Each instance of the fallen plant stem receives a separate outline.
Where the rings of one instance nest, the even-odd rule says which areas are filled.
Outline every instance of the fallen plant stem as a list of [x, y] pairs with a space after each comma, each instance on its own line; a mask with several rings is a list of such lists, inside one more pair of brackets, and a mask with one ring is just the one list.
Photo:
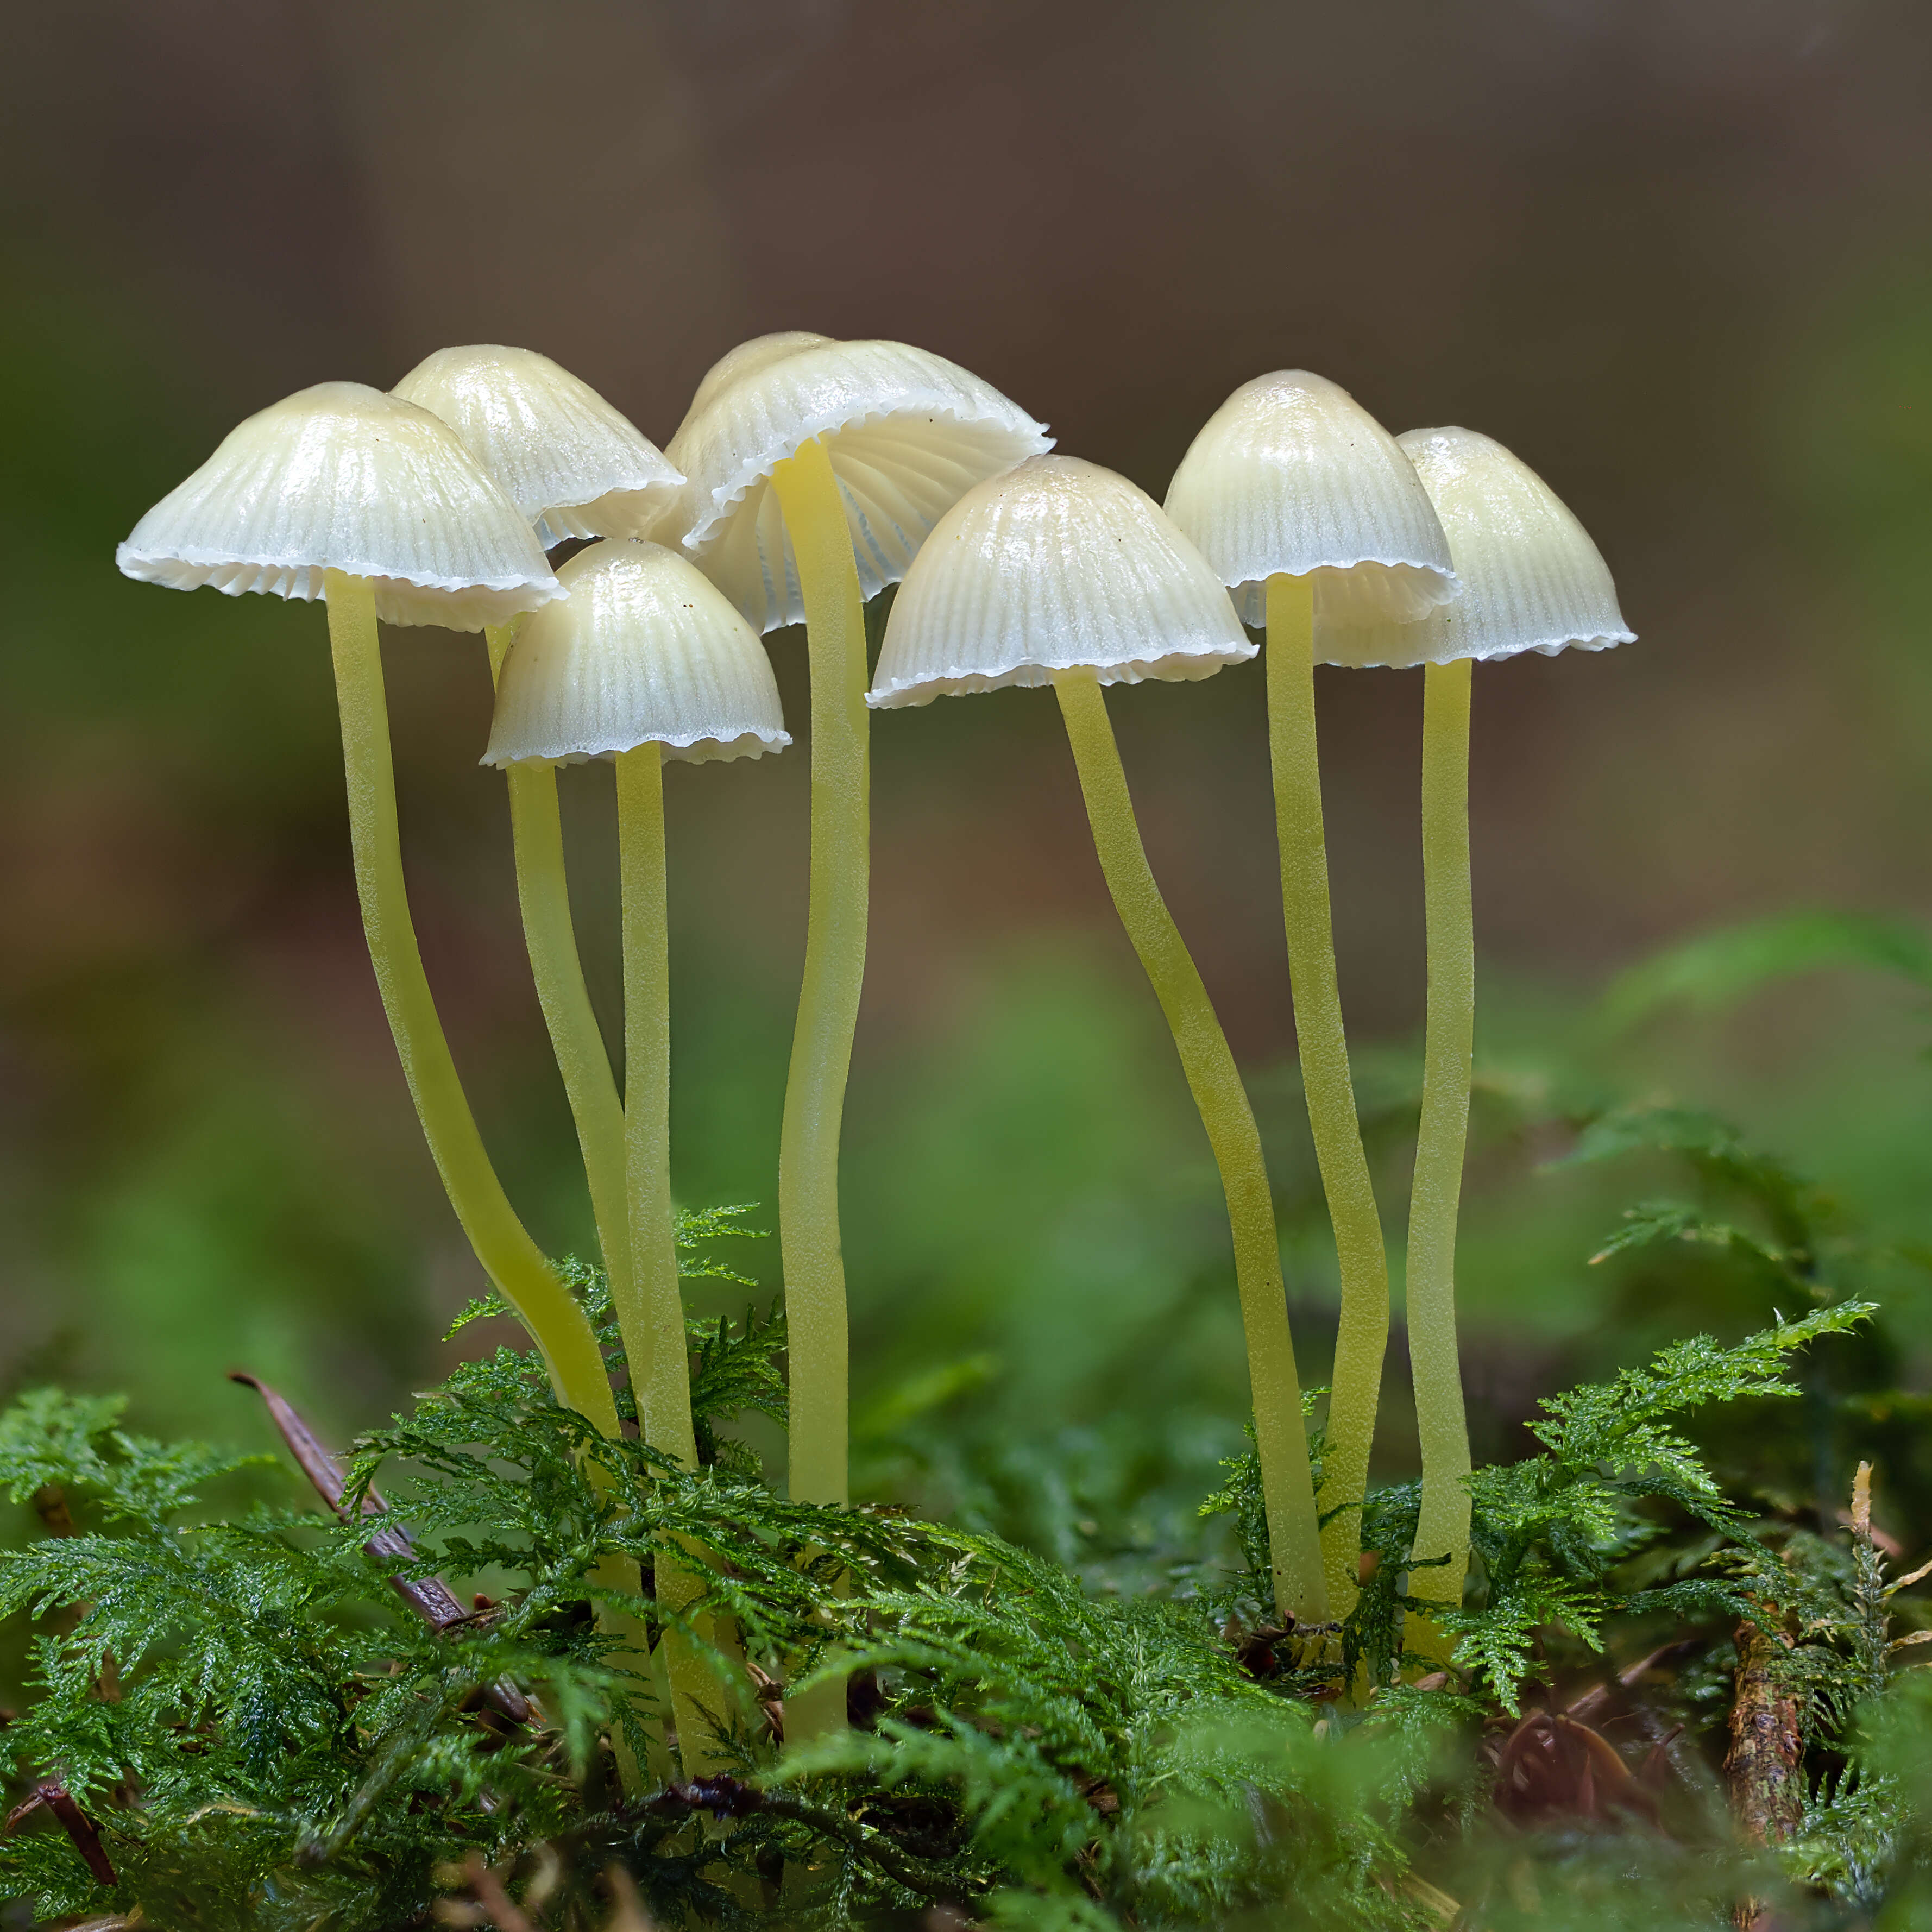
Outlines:
[[50, 1780], [39, 1784], [28, 1797], [8, 1815], [0, 1830], [9, 1833], [36, 1810], [44, 1807], [64, 1828], [96, 1880], [104, 1887], [114, 1887], [119, 1880], [95, 1827], [62, 1782]]
[[[230, 1380], [252, 1388], [260, 1396], [296, 1462], [328, 1507], [346, 1523], [352, 1519], [346, 1503], [348, 1483], [340, 1464], [317, 1438], [299, 1413], [272, 1386], [244, 1371], [231, 1372]], [[441, 1635], [473, 1620], [439, 1576], [418, 1579], [392, 1574], [388, 1582], [433, 1630]], [[409, 1562], [415, 1557], [414, 1545], [406, 1531], [398, 1525], [379, 1528], [363, 1546], [368, 1553], [380, 1561]], [[519, 1726], [531, 1720], [531, 1707], [520, 1690], [506, 1680], [498, 1680], [484, 1694], [503, 1716]], [[388, 1505], [372, 1485], [363, 1492], [358, 1510], [364, 1519], [385, 1516]]]

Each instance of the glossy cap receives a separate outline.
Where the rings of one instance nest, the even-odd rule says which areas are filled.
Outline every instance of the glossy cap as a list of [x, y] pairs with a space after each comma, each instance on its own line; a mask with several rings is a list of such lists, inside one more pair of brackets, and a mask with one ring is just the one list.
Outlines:
[[620, 539], [591, 545], [564, 565], [558, 576], [568, 596], [529, 619], [519, 629], [502, 666], [489, 746], [482, 762], [500, 766], [527, 760], [568, 763], [613, 755], [656, 741], [668, 758], [697, 762], [760, 756], [788, 745], [776, 680], [762, 644], [734, 607], [694, 566], [674, 552], [654, 543]]
[[1238, 388], [1202, 428], [1176, 472], [1167, 494], [1166, 510], [1222, 577], [1245, 622], [1264, 626], [1266, 580], [1275, 573], [1313, 576], [1318, 662], [1324, 659], [1322, 630], [1336, 625], [1414, 622], [1454, 596], [1455, 584], [1446, 539], [1427, 497], [1390, 434], [1337, 384], [1306, 370], [1265, 375]]
[[974, 484], [1052, 446], [1043, 428], [981, 379], [941, 357], [898, 342], [825, 340], [799, 332], [743, 344], [716, 365], [666, 454], [687, 478], [682, 544], [756, 627], [766, 631], [803, 616], [796, 568], [777, 498], [768, 485], [772, 470], [811, 439], [823, 439], [844, 497], [864, 596], [901, 578], [934, 524]]
[[478, 462], [503, 486], [548, 549], [568, 538], [645, 535], [674, 506], [684, 479], [656, 447], [600, 394], [548, 357], [527, 350], [485, 345], [443, 349], [427, 357], [392, 392], [433, 412], [451, 426]]
[[144, 516], [116, 556], [128, 576], [188, 590], [211, 584], [230, 596], [254, 591], [308, 601], [321, 596], [328, 569], [374, 580], [377, 615], [392, 625], [440, 625], [464, 631], [499, 624], [562, 594], [524, 518], [444, 422], [424, 410], [358, 383], [329, 382], [302, 391], [251, 416], [230, 433], [207, 462]]
[[1049, 683], [1058, 670], [1090, 669], [1103, 685], [1152, 679], [1195, 680], [1256, 654], [1216, 575], [1154, 501], [1122, 476], [1079, 458], [1041, 455], [971, 490], [938, 522], [905, 578], [893, 604], [868, 704], [880, 708], [923, 704], [937, 696]]
[[716, 361], [701, 380], [686, 414], [685, 424], [705, 410], [722, 390], [738, 380], [752, 374], [803, 349], [820, 347], [830, 344], [833, 338], [809, 331], [781, 331], [752, 338], [734, 347]]
[[1394, 665], [1507, 657], [1532, 651], [1550, 656], [1570, 647], [1594, 650], [1634, 640], [1622, 616], [1610, 569], [1582, 525], [1540, 477], [1500, 443], [1478, 432], [1451, 428], [1408, 431], [1396, 440], [1431, 496], [1448, 536], [1462, 587], [1457, 600], [1418, 624], [1334, 633], [1326, 644], [1358, 652], [1346, 662]]

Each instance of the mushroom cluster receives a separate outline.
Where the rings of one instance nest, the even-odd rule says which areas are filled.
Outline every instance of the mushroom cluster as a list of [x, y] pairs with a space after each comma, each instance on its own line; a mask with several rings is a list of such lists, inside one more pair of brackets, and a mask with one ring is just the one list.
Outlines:
[[[1102, 875], [1166, 1018], [1224, 1185], [1249, 1363], [1277, 1610], [1306, 1630], [1351, 1606], [1390, 1305], [1382, 1226], [1357, 1118], [1333, 944], [1316, 724], [1315, 665], [1424, 667], [1421, 793], [1429, 958], [1425, 1080], [1408, 1236], [1408, 1311], [1424, 1472], [1410, 1594], [1444, 1606], [1460, 1602], [1468, 1549], [1468, 1446], [1456, 1346], [1454, 1250], [1469, 1092], [1474, 986], [1467, 807], [1471, 668], [1475, 660], [1628, 641], [1608, 571], [1586, 532], [1543, 482], [1499, 444], [1460, 428], [1390, 435], [1336, 385], [1303, 370], [1268, 374], [1238, 388], [1201, 430], [1160, 506], [1120, 476], [1052, 449], [1044, 426], [969, 370], [908, 344], [785, 332], [741, 344], [713, 365], [662, 452], [598, 394], [542, 355], [494, 346], [439, 350], [387, 393], [344, 382], [308, 388], [252, 416], [136, 526], [117, 560], [135, 578], [326, 602], [340, 707], [352, 850], [370, 958], [426, 1139], [478, 1262], [536, 1340], [559, 1400], [614, 1435], [619, 1406], [590, 1322], [512, 1208], [470, 1110], [416, 944], [402, 866], [378, 622], [484, 632], [496, 704], [483, 761], [506, 774], [520, 909], [532, 971], [572, 1112], [640, 1431], [655, 1450], [695, 1463], [670, 1172], [670, 1023], [663, 790], [665, 765], [755, 758], [790, 743], [760, 633], [803, 620], [810, 674], [810, 879], [806, 957], [781, 1129], [779, 1218], [790, 1342], [791, 1493], [818, 1505], [847, 1504], [848, 1319], [837, 1184], [841, 1119], [866, 961], [869, 876], [869, 713], [1010, 686], [1051, 686], [1062, 714]], [[1109, 683], [1198, 679], [1255, 657], [1266, 634], [1266, 702], [1292, 999], [1310, 1124], [1336, 1240], [1342, 1294], [1321, 1486], [1312, 1480], [1270, 1184], [1248, 1096], [1210, 998], [1148, 864], [1103, 696]], [[565, 870], [556, 771], [593, 758], [616, 765], [625, 998], [621, 1088], [584, 986]], [[708, 1652], [668, 1636], [662, 1661], [688, 1775], [706, 1768], [722, 1630]], [[841, 1722], [843, 1690], [826, 1682], [788, 1712], [794, 1736]], [[865, 602], [900, 586], [868, 676]], [[660, 1569], [656, 1587], [669, 1606], [694, 1602], [699, 1581]], [[554, 573], [546, 551], [581, 544]]]

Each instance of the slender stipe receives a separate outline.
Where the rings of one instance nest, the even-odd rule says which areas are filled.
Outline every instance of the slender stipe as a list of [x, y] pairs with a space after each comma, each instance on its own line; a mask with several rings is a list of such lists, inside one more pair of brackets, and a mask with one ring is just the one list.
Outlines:
[[1146, 857], [1100, 682], [1091, 671], [1061, 671], [1053, 676], [1103, 874], [1119, 915], [1160, 1000], [1220, 1172], [1228, 1213], [1249, 1362], [1276, 1607], [1300, 1623], [1324, 1621], [1328, 1613], [1296, 1364], [1288, 1318], [1274, 1205], [1258, 1129], [1237, 1066], [1204, 984], [1161, 894]]
[[421, 1124], [454, 1209], [483, 1268], [536, 1338], [560, 1400], [580, 1411], [606, 1436], [618, 1432], [615, 1408], [602, 1358], [585, 1314], [537, 1248], [505, 1196], [465, 1097], [428, 986], [411, 920], [402, 866], [387, 713], [373, 586], [332, 569], [326, 578], [328, 620], [340, 716], [354, 866], [368, 948], [382, 1000]]
[[[1472, 662], [1467, 658], [1426, 667], [1421, 792], [1428, 975], [1424, 1092], [1410, 1216], [1407, 1274], [1408, 1330], [1423, 1468], [1420, 1512], [1414, 1548], [1418, 1558], [1449, 1556], [1449, 1564], [1412, 1571], [1409, 1593], [1433, 1604], [1460, 1604], [1468, 1564], [1472, 1502], [1464, 1481], [1472, 1468], [1456, 1333], [1454, 1252], [1472, 1070], [1474, 968], [1468, 801]], [[1409, 1640], [1411, 1648], [1444, 1648], [1444, 1640], [1433, 1631], [1425, 1642]]]
[[1318, 748], [1313, 673], [1314, 619], [1312, 578], [1276, 574], [1268, 581], [1266, 668], [1270, 751], [1286, 929], [1299, 1058], [1314, 1145], [1336, 1243], [1341, 1294], [1322, 1485], [1317, 1499], [1330, 1613], [1344, 1616], [1357, 1600], [1360, 1523], [1389, 1323], [1389, 1284], [1382, 1231], [1360, 1130], [1341, 1008], [1334, 940]]

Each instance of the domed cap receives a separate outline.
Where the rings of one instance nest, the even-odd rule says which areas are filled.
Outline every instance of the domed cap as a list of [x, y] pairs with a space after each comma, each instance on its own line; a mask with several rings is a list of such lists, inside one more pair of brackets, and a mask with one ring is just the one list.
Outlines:
[[1303, 370], [1264, 375], [1238, 388], [1202, 428], [1174, 475], [1166, 497], [1166, 511], [1220, 574], [1245, 622], [1258, 628], [1265, 622], [1265, 582], [1275, 573], [1313, 576], [1318, 658], [1323, 656], [1322, 631], [1337, 625], [1414, 622], [1454, 596], [1455, 585], [1448, 545], [1434, 510], [1393, 436], [1336, 383]]
[[331, 382], [303, 390], [251, 416], [230, 433], [207, 462], [144, 516], [116, 556], [129, 577], [188, 590], [210, 584], [230, 596], [254, 591], [308, 601], [322, 596], [327, 570], [374, 580], [377, 614], [392, 625], [440, 625], [464, 631], [498, 624], [563, 594], [518, 508], [476, 464], [451, 428], [428, 411], [358, 383]]
[[1402, 665], [1508, 657], [1532, 650], [1550, 656], [1569, 647], [1596, 650], [1634, 640], [1622, 617], [1609, 568], [1580, 522], [1540, 478], [1501, 444], [1477, 431], [1451, 428], [1406, 432], [1397, 440], [1430, 494], [1448, 537], [1462, 586], [1457, 601], [1418, 624], [1336, 633], [1327, 642], [1360, 654], [1346, 661], [1364, 664]]
[[706, 409], [720, 392], [732, 382], [755, 373], [803, 349], [827, 346], [833, 339], [809, 331], [781, 331], [752, 338], [734, 347], [716, 361], [700, 382], [683, 420], [686, 424]]
[[1055, 670], [1090, 668], [1103, 683], [1198, 679], [1256, 655], [1216, 574], [1151, 499], [1119, 475], [1079, 458], [1041, 455], [971, 490], [940, 520], [907, 575], [893, 604], [868, 704], [879, 708], [920, 705], [939, 695], [1049, 683]]
[[430, 355], [398, 384], [392, 393], [432, 412], [452, 428], [478, 462], [502, 484], [548, 548], [571, 537], [644, 535], [675, 502], [683, 478], [659, 451], [601, 395], [550, 358], [527, 350], [487, 345], [447, 348]]
[[803, 616], [796, 568], [778, 502], [768, 485], [772, 470], [811, 439], [823, 438], [844, 496], [864, 596], [902, 578], [927, 532], [967, 489], [1052, 446], [1043, 428], [989, 385], [943, 357], [897, 342], [817, 340], [801, 333], [742, 344], [705, 379], [711, 393], [680, 428], [666, 454], [687, 476], [683, 544], [757, 627], [766, 631]]
[[758, 756], [788, 745], [776, 680], [762, 644], [728, 600], [689, 562], [657, 544], [621, 539], [594, 544], [569, 560], [558, 575], [568, 595], [520, 626], [502, 664], [489, 746], [482, 762], [500, 766], [526, 760], [573, 763], [660, 742], [667, 758], [696, 762]]

